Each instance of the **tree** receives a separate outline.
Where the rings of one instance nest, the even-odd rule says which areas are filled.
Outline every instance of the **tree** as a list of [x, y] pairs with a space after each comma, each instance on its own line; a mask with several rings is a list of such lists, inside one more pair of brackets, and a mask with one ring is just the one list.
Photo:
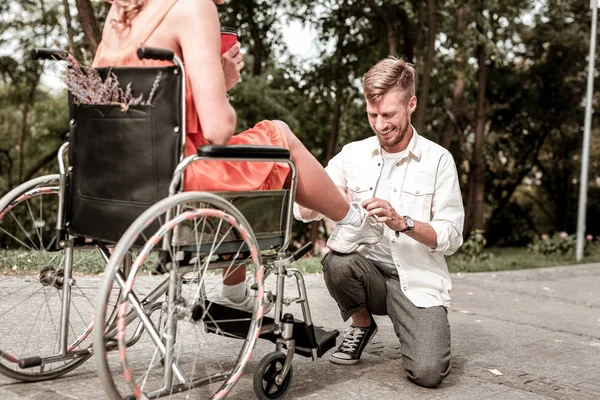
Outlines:
[[94, 54], [101, 40], [101, 32], [94, 8], [90, 0], [75, 0], [78, 12], [79, 21], [88, 46], [92, 54]]
[[436, 35], [436, 7], [435, 0], [427, 0], [428, 30], [428, 35], [427, 52], [423, 68], [421, 72], [420, 89], [418, 100], [419, 102], [416, 112], [416, 128], [418, 133], [424, 133], [425, 129], [425, 115], [427, 108], [429, 99], [429, 95], [431, 87], [431, 74], [433, 69]]

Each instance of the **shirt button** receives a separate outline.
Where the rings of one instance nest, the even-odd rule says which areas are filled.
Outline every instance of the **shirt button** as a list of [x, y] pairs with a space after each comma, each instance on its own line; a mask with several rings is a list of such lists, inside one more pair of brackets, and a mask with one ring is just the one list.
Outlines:
[[356, 191], [359, 191], [360, 188], [358, 187], [356, 187]]
[[405, 286], [401, 289], [403, 289], [403, 291], [407, 291], [407, 287]]
[[418, 194], [420, 193], [419, 190], [416, 190], [415, 193]]
[[395, 188], [394, 187], [393, 192], [397, 192], [397, 189]]
[[393, 239], [392, 238], [391, 243], [395, 243], [396, 241], [397, 240]]
[[397, 161], [396, 166], [400, 166], [400, 162], [398, 162]]

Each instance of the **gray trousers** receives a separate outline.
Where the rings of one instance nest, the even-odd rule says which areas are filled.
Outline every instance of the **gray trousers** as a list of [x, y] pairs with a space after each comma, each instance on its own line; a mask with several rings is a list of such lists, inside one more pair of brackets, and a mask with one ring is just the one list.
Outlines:
[[330, 293], [337, 303], [344, 321], [351, 317], [354, 313], [366, 307], [372, 315], [388, 315], [392, 321], [395, 332], [400, 341], [404, 368], [409, 380], [423, 387], [437, 387], [450, 372], [450, 330], [446, 308], [442, 306], [423, 308], [416, 307], [402, 292], [398, 275], [396, 270], [377, 266], [358, 253], [342, 254], [331, 251], [322, 260], [325, 283]]

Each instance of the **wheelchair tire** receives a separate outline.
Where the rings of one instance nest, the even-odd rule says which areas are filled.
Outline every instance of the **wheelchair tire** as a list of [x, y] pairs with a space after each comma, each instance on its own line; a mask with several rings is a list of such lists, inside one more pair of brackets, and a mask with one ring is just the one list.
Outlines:
[[[264, 304], [264, 271], [256, 239], [243, 215], [230, 203], [215, 194], [200, 192], [184, 192], [162, 200], [144, 212], [127, 230], [115, 247], [101, 284], [96, 311], [96, 321], [104, 321], [108, 291], [112, 286], [124, 257], [132, 252], [141, 238], [145, 243], [134, 258], [129, 275], [124, 277], [122, 295], [117, 302], [118, 314], [114, 329], [107, 329], [108, 337], [94, 339], [95, 359], [99, 376], [106, 394], [111, 399], [138, 397], [157, 398], [179, 392], [185, 397], [221, 399], [227, 395], [240, 377], [249, 359], [260, 332]], [[236, 271], [249, 280], [246, 290], [256, 291], [255, 297], [248, 297], [249, 312], [240, 311], [215, 302], [224, 279], [229, 278]], [[118, 343], [118, 355], [107, 351], [108, 344], [111, 340]], [[158, 275], [150, 276], [139, 273], [148, 270], [157, 271]], [[135, 338], [135, 344], [131, 345], [130, 338]], [[156, 227], [148, 233], [148, 226]]]
[[[59, 352], [60, 328], [64, 288], [67, 283], [62, 280], [66, 261], [66, 249], [54, 246], [56, 238], [55, 232], [59, 199], [59, 175], [48, 175], [25, 182], [0, 199], [0, 310], [0, 373], [13, 379], [28, 382], [42, 381], [56, 378], [76, 368], [90, 358], [93, 332], [92, 326], [96, 291], [92, 289], [90, 278], [78, 274], [72, 276], [69, 316], [67, 323], [67, 356], [60, 360], [50, 361], [45, 358], [54, 356]], [[105, 262], [97, 248], [73, 247], [72, 273], [82, 272], [87, 275], [104, 269]], [[114, 318], [115, 314], [109, 309], [106, 314]]]
[[267, 354], [261, 361], [257, 367], [254, 377], [254, 391], [259, 400], [273, 400], [283, 398], [287, 393], [291, 385], [293, 374], [293, 367], [291, 366], [283, 382], [279, 385], [275, 381], [278, 375], [282, 370], [286, 359], [286, 355], [278, 351]]

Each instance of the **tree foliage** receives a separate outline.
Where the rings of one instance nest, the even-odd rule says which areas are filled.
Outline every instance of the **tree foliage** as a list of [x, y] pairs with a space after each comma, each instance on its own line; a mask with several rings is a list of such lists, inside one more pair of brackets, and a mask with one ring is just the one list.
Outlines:
[[[469, 219], [465, 238], [472, 227], [484, 229], [488, 244], [525, 244], [541, 234], [575, 230], [590, 23], [589, 3], [572, 0], [514, 0], [469, 2], [462, 0], [252, 0], [228, 2], [219, 8], [222, 25], [238, 28], [247, 60], [241, 83], [232, 90], [231, 99], [238, 112], [238, 132], [263, 119], [284, 119], [323, 165], [347, 142], [370, 136], [361, 84], [362, 77], [378, 60], [395, 53], [414, 63], [418, 72], [419, 114], [420, 133], [450, 149], [457, 163]], [[51, 162], [67, 126], [65, 95], [42, 85], [51, 65], [29, 61], [27, 51], [36, 46], [74, 48], [80, 58], [89, 60], [99, 38], [98, 33], [107, 5], [86, 0], [27, 0], [0, 3], [0, 192], [53, 167]], [[283, 30], [289, 22], [299, 23], [313, 31], [317, 56], [307, 61], [294, 56], [283, 39]], [[600, 214], [600, 142], [595, 129], [592, 141], [588, 221]], [[321, 229], [315, 224], [309, 234], [298, 224], [298, 231], [314, 239]], [[588, 223], [588, 233], [600, 234], [600, 228]]]

